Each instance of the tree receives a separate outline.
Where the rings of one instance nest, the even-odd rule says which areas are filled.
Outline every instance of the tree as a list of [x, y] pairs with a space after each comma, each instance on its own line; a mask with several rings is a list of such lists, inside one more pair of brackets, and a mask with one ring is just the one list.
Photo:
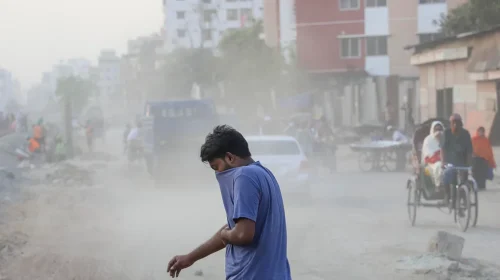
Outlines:
[[500, 1], [496, 0], [468, 0], [470, 1], [450, 11], [447, 15], [442, 17], [438, 22], [438, 24], [445, 35], [450, 36], [468, 32], [479, 31], [487, 29], [495, 26], [500, 25]]
[[58, 80], [58, 84], [56, 90], [56, 95], [62, 103], [64, 107], [64, 119], [66, 135], [66, 140], [67, 156], [72, 158], [73, 152], [73, 128], [72, 124], [73, 116], [73, 112], [75, 112], [79, 115], [87, 104], [90, 96], [96, 89], [95, 85], [91, 82], [77, 77], [72, 76], [64, 78]]
[[212, 40], [213, 28], [215, 24], [220, 23], [218, 17], [216, 10], [211, 9], [207, 9], [207, 5], [203, 0], [199, 0], [191, 5], [191, 11], [187, 13], [185, 26], [191, 47], [187, 49], [176, 49], [166, 57], [164, 68], [165, 78], [170, 96], [174, 96], [182, 98], [188, 98], [194, 84], [199, 85], [202, 96], [205, 90], [215, 86], [218, 75], [216, 70], [217, 68], [218, 58], [214, 56], [213, 50], [205, 47], [205, 43]]
[[178, 49], [167, 55], [163, 68], [163, 72], [165, 76], [167, 90], [169, 96], [180, 98], [189, 98], [189, 94], [194, 84], [199, 85], [202, 89], [209, 88], [215, 85], [220, 75], [217, 73], [219, 59], [213, 55], [212, 50], [203, 48], [201, 49]]
[[274, 89], [280, 80], [285, 63], [279, 51], [271, 48], [264, 43], [266, 42], [260, 38], [263, 31], [263, 26], [261, 20], [252, 26], [232, 31], [223, 37], [219, 45], [219, 49], [222, 56], [222, 61], [221, 66], [226, 94], [229, 100], [238, 101], [238, 103], [248, 105], [256, 101], [260, 104], [270, 104], [270, 91]]
[[75, 113], [80, 114], [85, 107], [88, 103], [89, 99], [96, 91], [96, 87], [91, 81], [80, 78], [81, 77], [69, 76], [71, 77], [62, 78], [58, 80], [57, 88], [55, 93], [61, 102], [65, 103], [67, 99], [70, 103], [72, 108]]

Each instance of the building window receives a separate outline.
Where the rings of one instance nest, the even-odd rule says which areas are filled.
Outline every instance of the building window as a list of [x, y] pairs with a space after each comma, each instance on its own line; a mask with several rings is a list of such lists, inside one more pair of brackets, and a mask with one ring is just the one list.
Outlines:
[[212, 39], [212, 30], [208, 29], [204, 29], [202, 32], [202, 39], [204, 42], [207, 41], [211, 41]]
[[240, 10], [241, 16], [242, 19], [247, 20], [251, 20], [253, 17], [252, 9], [246, 8]]
[[341, 41], [341, 54], [342, 58], [353, 58], [360, 57], [360, 39], [358, 38], [342, 38]]
[[387, 37], [385, 36], [378, 36], [376, 37], [367, 37], [366, 40], [366, 48], [367, 56], [380, 56], [387, 55]]
[[184, 29], [178, 29], [177, 32], [177, 37], [182, 38], [184, 38], [186, 35], [186, 30]]
[[236, 9], [228, 9], [226, 12], [226, 19], [229, 21], [233, 21], [238, 20], [238, 10]]
[[185, 17], [185, 11], [177, 11], [176, 14], [177, 19], [184, 19]]
[[213, 17], [216, 13], [216, 11], [214, 10], [206, 10], [203, 12], [203, 16], [204, 22], [211, 22]]
[[360, 0], [339, 0], [340, 2], [340, 10], [348, 10], [359, 9], [360, 7]]
[[366, 0], [366, 7], [386, 7], [387, 5], [387, 0]]
[[209, 0], [203, 0], [203, 3], [208, 4], [209, 4], [213, 1]]
[[445, 0], [419, 0], [419, 3], [422, 4], [427, 4], [440, 3], [444, 3], [447, 1]]

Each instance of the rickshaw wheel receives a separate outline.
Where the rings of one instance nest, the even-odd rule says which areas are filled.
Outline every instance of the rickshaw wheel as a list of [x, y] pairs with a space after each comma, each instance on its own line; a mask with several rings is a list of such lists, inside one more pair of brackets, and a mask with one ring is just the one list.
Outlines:
[[[455, 202], [456, 202], [454, 214], [455, 219], [463, 232], [467, 231], [470, 223], [471, 215], [471, 197], [468, 186], [462, 183], [456, 191], [456, 197]], [[461, 212], [463, 213], [463, 218], [458, 214]]]
[[418, 204], [420, 200], [420, 192], [418, 189], [414, 180], [408, 180], [407, 185], [408, 196], [407, 203], [408, 215], [411, 226], [415, 226], [416, 221], [417, 211]]
[[358, 164], [361, 171], [366, 172], [373, 170], [374, 160], [372, 153], [364, 151], [362, 152], [360, 152], [358, 158]]

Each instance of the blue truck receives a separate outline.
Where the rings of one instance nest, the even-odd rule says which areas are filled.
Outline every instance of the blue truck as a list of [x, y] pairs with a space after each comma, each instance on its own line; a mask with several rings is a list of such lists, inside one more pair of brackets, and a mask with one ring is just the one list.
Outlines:
[[157, 180], [167, 179], [171, 181], [177, 178], [181, 179], [207, 168], [199, 161], [199, 151], [206, 135], [214, 126], [218, 124], [218, 118], [214, 102], [208, 99], [202, 100], [190, 100], [147, 102], [145, 106], [142, 121], [144, 132], [144, 150], [148, 172]]

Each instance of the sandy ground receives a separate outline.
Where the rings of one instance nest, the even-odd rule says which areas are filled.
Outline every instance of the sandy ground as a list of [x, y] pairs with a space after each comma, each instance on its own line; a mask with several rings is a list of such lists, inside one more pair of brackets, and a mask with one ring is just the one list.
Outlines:
[[[32, 171], [29, 176], [31, 182], [20, 188], [24, 198], [16, 203], [0, 204], [0, 279], [18, 280], [51, 279], [57, 280], [80, 279], [166, 279], [166, 264], [173, 255], [186, 253], [212, 235], [226, 220], [215, 178], [209, 178], [205, 185], [154, 185], [147, 177], [143, 168], [131, 171], [120, 157], [114, 158], [97, 153], [74, 162], [72, 168], [62, 165]], [[310, 196], [288, 193], [287, 186], [282, 186], [285, 197], [288, 231], [288, 253], [294, 279], [314, 280], [321, 279], [441, 279], [432, 274], [418, 275], [414, 271], [398, 270], [398, 260], [422, 254], [426, 249], [429, 238], [439, 229], [463, 236], [466, 240], [464, 255], [497, 264], [500, 254], [496, 246], [500, 237], [500, 222], [498, 216], [500, 189], [495, 186], [480, 194], [481, 209], [478, 227], [463, 233], [459, 232], [451, 216], [434, 209], [419, 209], [416, 227], [411, 227], [407, 219], [405, 183], [408, 173], [360, 173], [356, 171], [356, 163], [342, 160], [340, 173], [323, 179], [312, 186]], [[201, 261], [182, 273], [180, 279], [224, 279], [224, 253], [220, 252]], [[79, 179], [59, 179], [77, 172]], [[80, 185], [85, 178], [90, 178], [89, 185]]]

